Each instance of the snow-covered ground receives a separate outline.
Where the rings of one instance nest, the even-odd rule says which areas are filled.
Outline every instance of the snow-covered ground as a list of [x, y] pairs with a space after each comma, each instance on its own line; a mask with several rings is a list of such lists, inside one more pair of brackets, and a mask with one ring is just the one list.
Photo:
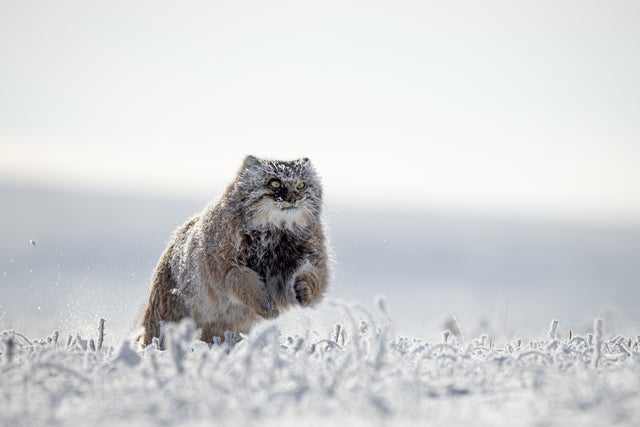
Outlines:
[[385, 312], [384, 300], [377, 300], [377, 313], [371, 314], [351, 304], [340, 304], [344, 321], [325, 331], [308, 330], [301, 335], [289, 336], [275, 324], [266, 324], [240, 342], [208, 345], [194, 339], [194, 325], [188, 321], [169, 327], [165, 336], [166, 350], [159, 350], [155, 344], [143, 349], [129, 339], [99, 349], [99, 333], [88, 336], [54, 334], [37, 340], [9, 330], [0, 333], [0, 423], [4, 426], [175, 426], [243, 425], [278, 426], [299, 425], [374, 426], [398, 425], [495, 426], [531, 425], [536, 426], [635, 425], [640, 416], [640, 337], [626, 337], [607, 330], [602, 320], [596, 320], [592, 330], [580, 334], [566, 331], [553, 320], [544, 339], [520, 339], [497, 343], [491, 336], [466, 337], [464, 329], [454, 320], [438, 342], [395, 335]]

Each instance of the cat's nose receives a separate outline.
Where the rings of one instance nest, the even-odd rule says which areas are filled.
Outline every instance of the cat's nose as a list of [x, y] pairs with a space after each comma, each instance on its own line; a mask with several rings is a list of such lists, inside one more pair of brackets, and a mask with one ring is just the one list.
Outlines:
[[291, 204], [295, 204], [297, 201], [297, 197], [293, 194], [289, 193], [286, 197], [286, 201]]

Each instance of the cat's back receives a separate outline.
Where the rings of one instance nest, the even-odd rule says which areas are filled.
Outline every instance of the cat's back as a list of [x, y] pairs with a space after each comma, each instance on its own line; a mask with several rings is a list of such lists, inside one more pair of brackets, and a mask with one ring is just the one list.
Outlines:
[[196, 242], [194, 238], [197, 234], [197, 230], [200, 226], [202, 217], [202, 213], [198, 213], [190, 218], [184, 223], [175, 229], [168, 247], [167, 261], [172, 271], [174, 277], [179, 284], [185, 280], [185, 275], [188, 269], [189, 262], [189, 258], [195, 257], [199, 257]]
[[182, 285], [203, 268], [211, 267], [212, 260], [210, 255], [219, 255], [223, 255], [224, 243], [231, 239], [229, 235], [236, 234], [240, 231], [236, 221], [232, 218], [231, 211], [228, 206], [223, 200], [208, 205], [200, 212], [193, 216], [175, 230], [171, 242], [172, 249], [171, 260], [171, 266], [178, 283]]

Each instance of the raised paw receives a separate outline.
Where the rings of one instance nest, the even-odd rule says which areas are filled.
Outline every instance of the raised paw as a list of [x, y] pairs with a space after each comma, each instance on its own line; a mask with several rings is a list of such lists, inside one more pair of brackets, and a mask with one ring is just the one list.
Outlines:
[[312, 295], [308, 284], [305, 279], [297, 279], [294, 283], [293, 290], [294, 288], [295, 297], [299, 304], [306, 306], [310, 304]]

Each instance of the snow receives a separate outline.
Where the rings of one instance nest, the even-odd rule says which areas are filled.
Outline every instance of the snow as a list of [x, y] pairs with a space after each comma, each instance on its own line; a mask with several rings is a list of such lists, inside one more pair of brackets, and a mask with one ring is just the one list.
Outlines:
[[231, 340], [211, 345], [195, 340], [196, 329], [190, 321], [166, 327], [167, 350], [159, 350], [155, 344], [142, 348], [133, 340], [124, 340], [112, 346], [95, 347], [96, 337], [54, 335], [36, 340], [10, 330], [0, 333], [0, 425], [13, 426], [55, 425], [60, 426], [108, 425], [113, 426], [298, 425], [446, 425], [451, 426], [466, 425], [631, 425], [640, 415], [640, 347], [637, 339], [611, 334], [602, 319], [596, 319], [592, 329], [576, 335], [563, 330], [561, 321], [551, 320], [548, 334], [542, 339], [524, 337], [499, 343], [486, 334], [465, 338], [463, 329], [454, 319], [455, 330], [443, 332], [441, 342], [396, 335], [382, 298], [375, 301], [372, 314], [343, 303], [341, 321], [327, 331], [308, 330], [294, 336], [275, 322], [265, 322], [258, 330], [236, 343]]

